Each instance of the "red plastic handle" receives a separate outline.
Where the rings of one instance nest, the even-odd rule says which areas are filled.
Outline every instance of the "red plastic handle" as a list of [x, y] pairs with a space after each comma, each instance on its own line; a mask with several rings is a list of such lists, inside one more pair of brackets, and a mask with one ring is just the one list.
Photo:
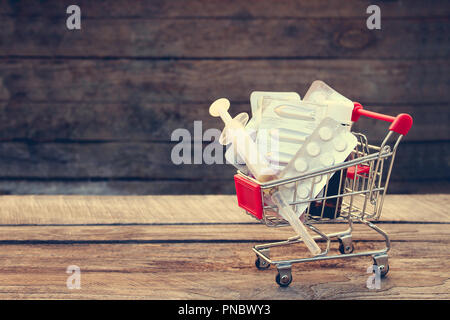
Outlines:
[[363, 108], [361, 104], [357, 102], [354, 102], [354, 107], [352, 115], [352, 121], [355, 122], [359, 120], [360, 116], [363, 116], [392, 123], [389, 128], [389, 130], [405, 136], [409, 131], [412, 126], [413, 122], [412, 118], [409, 114], [401, 113], [395, 117], [365, 110]]

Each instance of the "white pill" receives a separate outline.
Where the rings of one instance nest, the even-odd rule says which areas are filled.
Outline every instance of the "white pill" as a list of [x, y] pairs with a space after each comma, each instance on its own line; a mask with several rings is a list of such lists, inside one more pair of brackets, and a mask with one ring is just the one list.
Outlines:
[[320, 161], [322, 165], [326, 167], [331, 166], [333, 165], [335, 161], [333, 155], [329, 153], [327, 153], [320, 156]]
[[298, 191], [298, 195], [300, 199], [304, 199], [308, 198], [309, 194], [309, 190], [310, 191], [308, 187], [306, 186], [300, 186]]
[[313, 157], [317, 156], [320, 152], [320, 147], [317, 143], [313, 142], [310, 142], [306, 147], [307, 153], [312, 157]]
[[320, 183], [322, 181], [323, 177], [322, 175], [318, 176], [317, 176], [313, 178], [313, 182], [316, 184]]
[[323, 141], [327, 141], [331, 139], [333, 135], [331, 128], [327, 127], [323, 127], [319, 129], [319, 135], [320, 137]]
[[308, 163], [303, 159], [297, 159], [295, 162], [295, 169], [299, 172], [305, 172], [308, 168]]
[[336, 150], [340, 152], [344, 151], [347, 147], [347, 142], [344, 140], [342, 140], [338, 138], [334, 140], [334, 146]]

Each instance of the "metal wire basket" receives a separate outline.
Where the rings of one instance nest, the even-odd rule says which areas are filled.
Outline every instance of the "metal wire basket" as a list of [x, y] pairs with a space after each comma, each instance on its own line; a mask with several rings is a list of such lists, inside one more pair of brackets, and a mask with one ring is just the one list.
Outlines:
[[[307, 181], [312, 184], [310, 190], [314, 190], [314, 184], [326, 178], [326, 184], [319, 196], [313, 197], [312, 192], [306, 198], [302, 198], [294, 191], [293, 200], [289, 203], [295, 211], [298, 204], [305, 204], [309, 205], [302, 215], [303, 222], [312, 231], [317, 234], [313, 240], [322, 239], [326, 244], [321, 253], [313, 257], [281, 260], [271, 260], [269, 248], [290, 245], [302, 242], [300, 236], [295, 236], [283, 241], [253, 246], [253, 250], [257, 256], [255, 264], [258, 269], [266, 269], [272, 264], [276, 266], [278, 271], [276, 282], [281, 286], [287, 286], [292, 282], [291, 264], [312, 261], [363, 256], [372, 256], [375, 269], [379, 271], [382, 277], [388, 273], [389, 267], [387, 251], [391, 248], [388, 234], [371, 222], [380, 218], [384, 200], [387, 191], [396, 153], [400, 142], [412, 126], [412, 117], [406, 114], [399, 114], [396, 118], [364, 110], [360, 103], [356, 103], [353, 112], [352, 121], [356, 121], [362, 116], [392, 122], [388, 132], [380, 146], [370, 145], [365, 135], [358, 133], [352, 133], [358, 138], [358, 144], [346, 161], [340, 164], [308, 172], [299, 176], [262, 183], [238, 171], [235, 177], [235, 181], [238, 204], [259, 221], [270, 227], [278, 227], [290, 225], [278, 213], [278, 209], [270, 200], [270, 194], [278, 188], [289, 186], [297, 190], [299, 185]], [[352, 240], [353, 221], [360, 222], [381, 235], [385, 240], [385, 247], [374, 251], [354, 252], [354, 246]], [[318, 223], [345, 222], [349, 225], [345, 231], [326, 234], [319, 229]], [[329, 255], [329, 251], [332, 238], [338, 238], [340, 254]]]

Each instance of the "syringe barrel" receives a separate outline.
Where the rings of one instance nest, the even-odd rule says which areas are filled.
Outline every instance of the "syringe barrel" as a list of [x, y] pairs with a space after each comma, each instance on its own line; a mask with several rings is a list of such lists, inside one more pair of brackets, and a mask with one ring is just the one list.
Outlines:
[[257, 180], [262, 182], [270, 180], [275, 178], [273, 173], [271, 173], [270, 165], [263, 155], [259, 152], [256, 144], [240, 123], [235, 123], [233, 119], [233, 124], [227, 133], [231, 135], [231, 140], [233, 144], [236, 148], [236, 150], [239, 155], [244, 161], [246, 165], [250, 172], [254, 175]]

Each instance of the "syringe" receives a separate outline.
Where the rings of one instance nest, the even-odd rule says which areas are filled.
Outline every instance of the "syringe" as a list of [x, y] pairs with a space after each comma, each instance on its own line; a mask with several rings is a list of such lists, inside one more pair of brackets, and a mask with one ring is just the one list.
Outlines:
[[225, 127], [220, 138], [220, 142], [224, 145], [232, 143], [239, 155], [246, 164], [249, 170], [257, 180], [263, 182], [275, 179], [274, 172], [266, 158], [258, 152], [257, 145], [246, 131], [244, 127], [248, 116], [246, 113], [241, 113], [233, 119], [228, 112], [230, 105], [229, 99], [221, 98], [212, 103], [209, 109], [210, 115], [214, 117], [220, 117], [225, 124]]
[[274, 202], [278, 208], [278, 212], [283, 218], [289, 222], [289, 223], [301, 238], [307, 247], [314, 256], [319, 255], [321, 251], [320, 247], [316, 243], [313, 238], [308, 232], [305, 226], [300, 220], [289, 204], [290, 203], [286, 200], [281, 192], [277, 190], [277, 191], [272, 194], [271, 198]]
[[[241, 114], [232, 119], [228, 111], [230, 104], [229, 100], [225, 98], [221, 98], [212, 103], [209, 109], [210, 116], [219, 117], [225, 122], [225, 127], [220, 138], [220, 143], [225, 144], [232, 143], [240, 156], [245, 162], [249, 170], [255, 177], [258, 181], [265, 182], [276, 178], [270, 167], [268, 162], [263, 156], [259, 154], [256, 143], [251, 138], [244, 128], [247, 118]], [[294, 229], [302, 238], [307, 247], [313, 255], [318, 255], [321, 251], [310, 234], [308, 232], [303, 224], [279, 191], [276, 191], [272, 196], [272, 198], [279, 209], [280, 214], [289, 222]]]

